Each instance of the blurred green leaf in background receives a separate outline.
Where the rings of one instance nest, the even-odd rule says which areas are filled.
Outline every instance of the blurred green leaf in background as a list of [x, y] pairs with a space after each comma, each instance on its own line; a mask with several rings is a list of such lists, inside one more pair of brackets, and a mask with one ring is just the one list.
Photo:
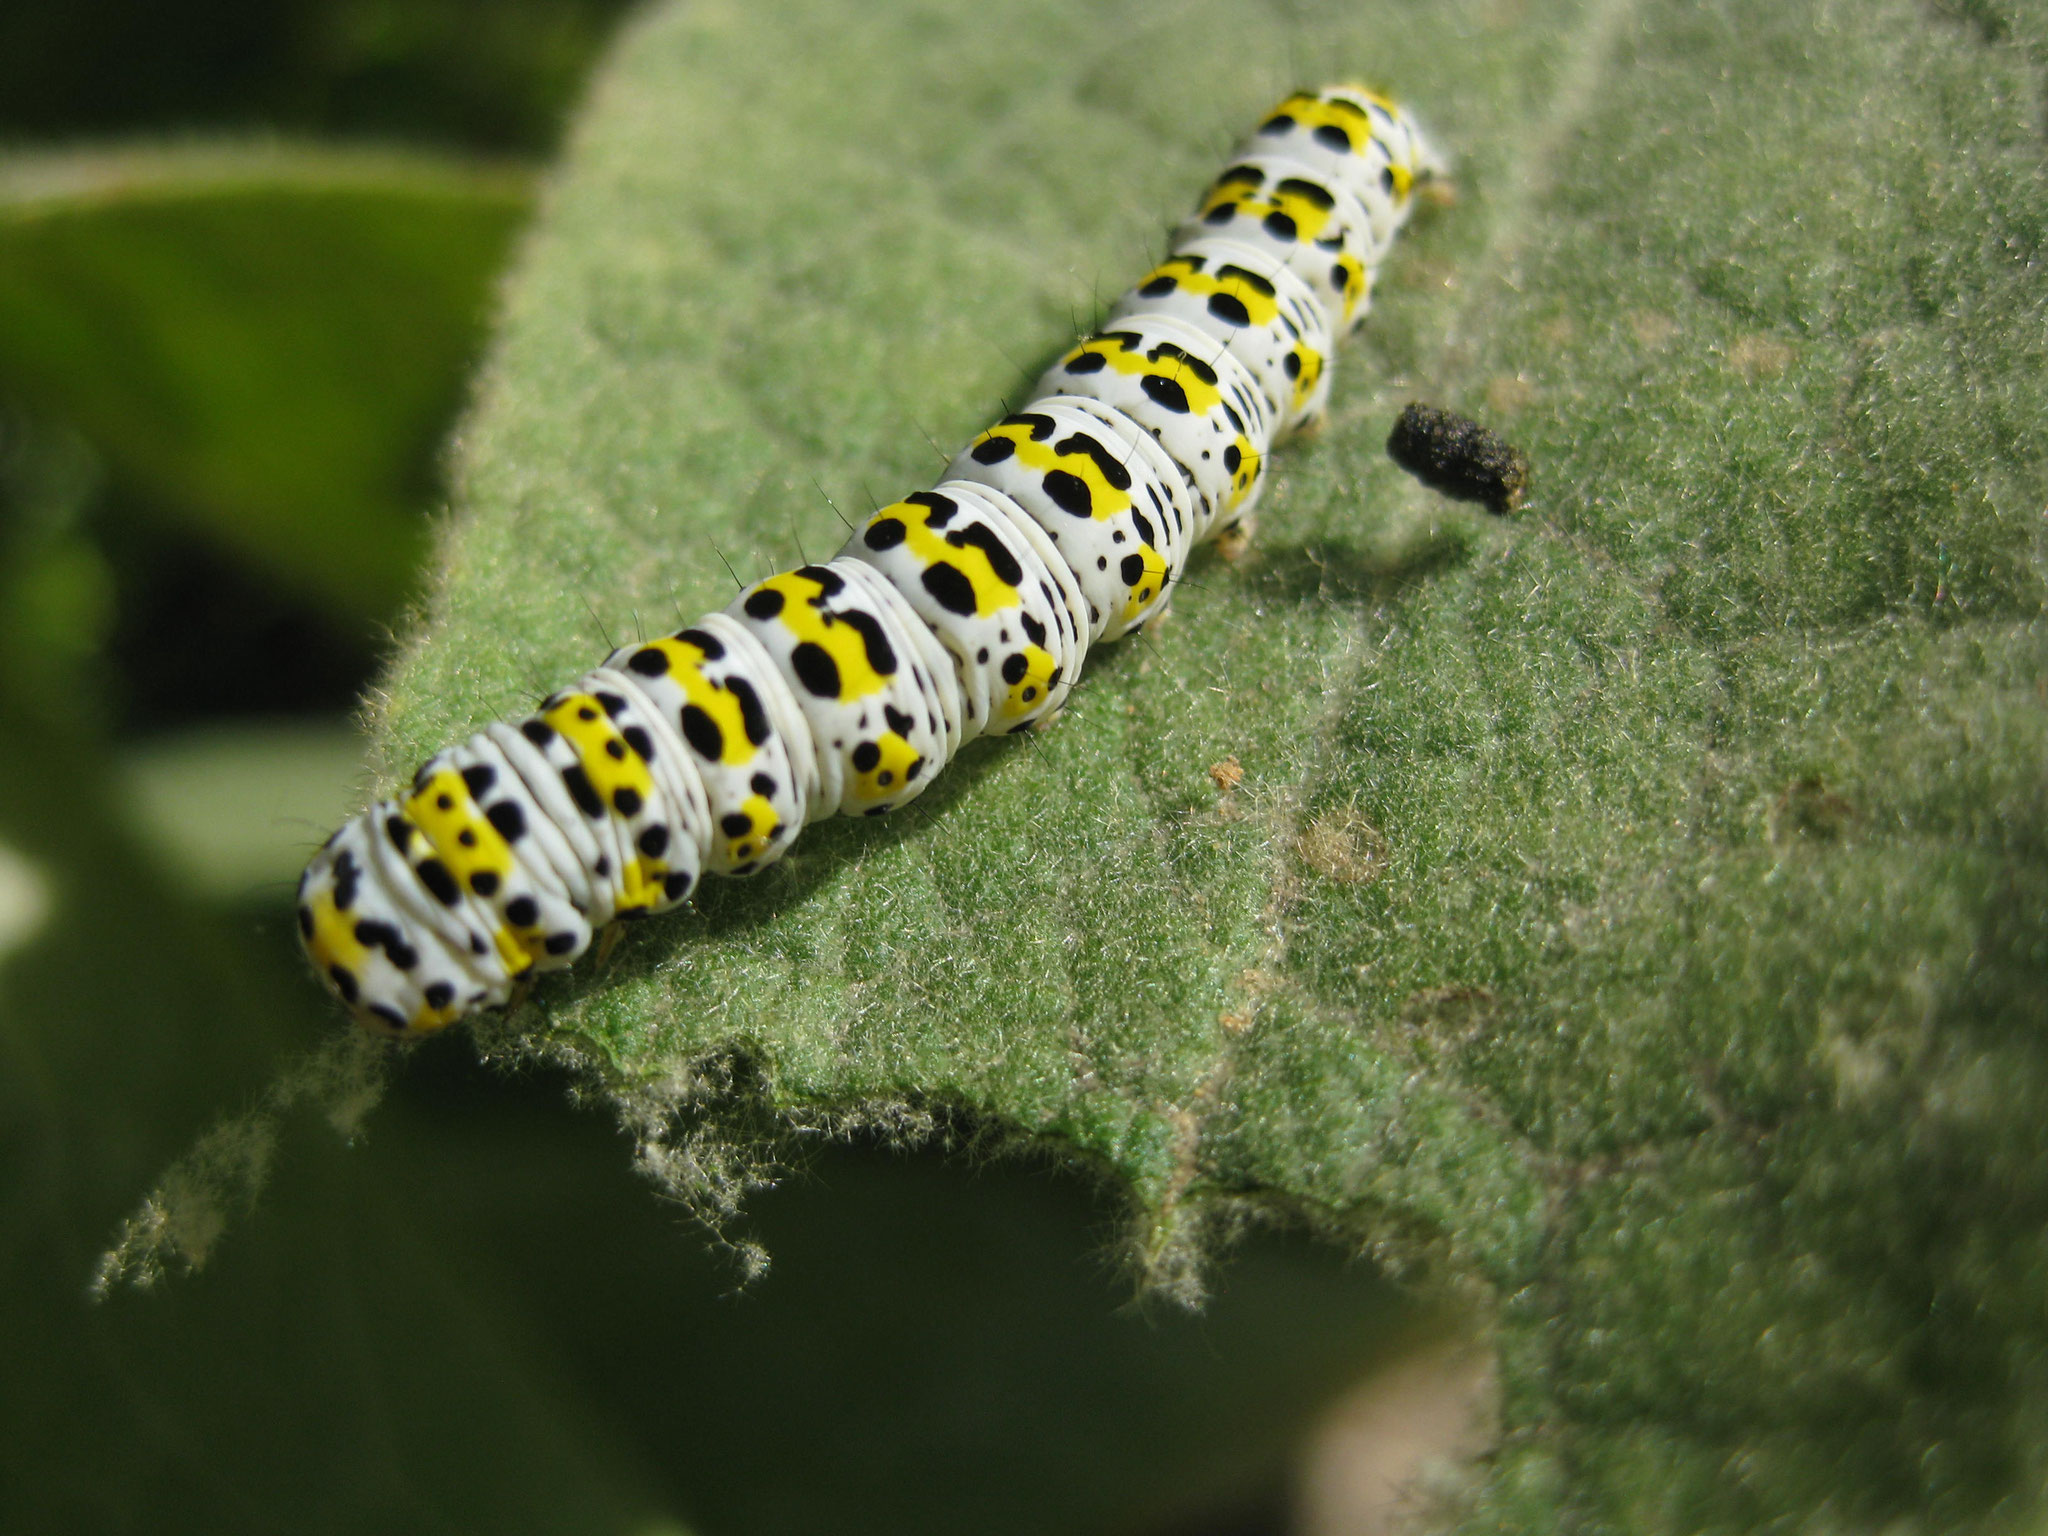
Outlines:
[[345, 618], [395, 611], [426, 548], [421, 510], [433, 498], [435, 438], [458, 404], [461, 376], [479, 349], [488, 283], [527, 204], [524, 175], [417, 154], [332, 151], [307, 146], [205, 144], [19, 157], [0, 170], [0, 376], [21, 408], [82, 430], [119, 478], [161, 497], [163, 514], [188, 522], [248, 570]]
[[[344, 710], [360, 692], [413, 583], [438, 485], [438, 449], [482, 343], [495, 276], [529, 200], [531, 157], [547, 150], [623, 0], [281, 0], [83, 0], [0, 11], [0, 454], [18, 468], [59, 456], [93, 484], [63, 515], [69, 543], [49, 543], [53, 504], [15, 476], [1, 509], [10, 644], [30, 625], [61, 629], [70, 655], [106, 654], [88, 683], [29, 683], [115, 732], [159, 731], [212, 718]], [[37, 668], [9, 665], [10, 684]]]

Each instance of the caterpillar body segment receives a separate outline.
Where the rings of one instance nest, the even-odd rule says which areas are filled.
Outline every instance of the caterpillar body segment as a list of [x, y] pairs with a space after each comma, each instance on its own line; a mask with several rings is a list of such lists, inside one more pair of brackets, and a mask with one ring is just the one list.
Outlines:
[[1249, 371], [1218, 340], [1170, 316], [1140, 313], [1112, 323], [1077, 345], [1038, 381], [1042, 395], [1084, 394], [1129, 418], [1152, 435], [1193, 486], [1198, 513], [1196, 542], [1226, 530], [1252, 511], [1263, 487], [1265, 456], [1274, 433], [1274, 419]]
[[947, 468], [948, 483], [978, 483], [1034, 521], [1080, 594], [1087, 642], [1119, 636], [1150, 615], [1165, 598], [1176, 552], [1187, 543], [1192, 514], [1180, 474], [1169, 465], [1164, 472], [1137, 448], [1143, 432], [1120, 438], [1104, 421], [1058, 397], [1034, 401], [1029, 409], [1004, 418], [975, 440]]
[[1176, 319], [1210, 335], [1251, 374], [1275, 423], [1275, 443], [1316, 424], [1326, 407], [1335, 342], [1327, 312], [1302, 280], [1271, 255], [1225, 241], [1196, 240], [1186, 243], [1121, 299], [1110, 315], [1111, 322], [1148, 313]]
[[1262, 152], [1238, 159], [1224, 171], [1176, 235], [1176, 248], [1204, 239], [1222, 240], [1270, 255], [1303, 280], [1332, 316], [1334, 328], [1342, 335], [1361, 323], [1368, 311], [1372, 274], [1385, 247], [1381, 233], [1393, 210], [1388, 210], [1377, 225], [1364, 202], [1344, 186], [1299, 161]]

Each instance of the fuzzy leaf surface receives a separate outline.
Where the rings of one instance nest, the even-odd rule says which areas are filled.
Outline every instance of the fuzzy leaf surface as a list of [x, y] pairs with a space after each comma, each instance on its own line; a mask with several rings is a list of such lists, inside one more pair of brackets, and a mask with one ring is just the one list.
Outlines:
[[[659, 7], [629, 33], [597, 91], [517, 277], [458, 457], [460, 492], [428, 612], [390, 674], [378, 736], [389, 773], [568, 679], [618, 636], [666, 631], [730, 600], [733, 581], [830, 553], [848, 516], [919, 487], [1146, 265], [1235, 138], [1292, 85], [1360, 75], [1397, 91], [1457, 156], [1459, 201], [1402, 237], [1318, 441], [1282, 452], [1250, 557], [1201, 560], [1159, 634], [1098, 653], [1070, 717], [1042, 737], [970, 749], [909, 816], [813, 828], [783, 865], [632, 934], [607, 968], [552, 981], [485, 1042], [575, 1055], [651, 1127], [712, 1060], [742, 1060], [749, 1104], [800, 1121], [933, 1107], [1049, 1142], [1128, 1188], [1149, 1275], [1187, 1286], [1211, 1211], [1258, 1201], [1441, 1284], [1478, 1281], [1497, 1301], [1509, 1434], [1466, 1514], [1508, 1527], [1753, 1528], [1786, 1517], [1970, 1524], [2043, 1482], [2048, 1358], [2048, 918], [2042, 419], [2048, 418], [2040, 6], [1592, 0], [1295, 6], [1260, 18], [1223, 6], [762, 4]], [[1506, 525], [1435, 499], [1385, 460], [1387, 427], [1412, 397], [1460, 408], [1508, 434], [1535, 465], [1529, 504]]]

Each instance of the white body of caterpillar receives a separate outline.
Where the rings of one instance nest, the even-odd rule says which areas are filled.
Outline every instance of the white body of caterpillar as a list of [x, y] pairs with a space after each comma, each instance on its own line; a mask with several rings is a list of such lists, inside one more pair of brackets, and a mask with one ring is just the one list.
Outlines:
[[393, 1036], [418, 1036], [509, 1000], [521, 979], [572, 963], [608, 924], [682, 904], [704, 874], [747, 875], [776, 860], [806, 823], [836, 814], [881, 814], [914, 799], [966, 740], [1046, 722], [1064, 703], [1091, 644], [1125, 635], [1162, 611], [1194, 545], [1249, 525], [1271, 444], [1321, 418], [1335, 343], [1365, 316], [1376, 268], [1408, 214], [1413, 186], [1442, 168], [1413, 122], [1386, 97], [1350, 85], [1289, 97], [1259, 125], [1175, 236], [1174, 251], [1041, 379], [1033, 399], [971, 442], [937, 486], [877, 511], [832, 560], [772, 576], [675, 635], [623, 647], [517, 724], [496, 723], [422, 765], [406, 795], [374, 804], [338, 829], [309, 864], [297, 892], [301, 934], [313, 966], [362, 1025]]

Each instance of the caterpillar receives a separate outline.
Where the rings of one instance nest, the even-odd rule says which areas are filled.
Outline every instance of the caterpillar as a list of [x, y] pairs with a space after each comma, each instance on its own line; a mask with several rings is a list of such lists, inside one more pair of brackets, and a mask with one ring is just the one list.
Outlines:
[[1261, 121], [1175, 234], [1171, 252], [1040, 378], [1031, 401], [982, 432], [952, 460], [939, 483], [874, 512], [835, 557], [756, 581], [729, 606], [667, 636], [621, 647], [518, 723], [495, 723], [422, 764], [406, 792], [366, 808], [326, 840], [299, 881], [296, 916], [311, 965], [360, 1025], [390, 1037], [419, 1037], [509, 1001], [534, 974], [570, 965], [615, 922], [683, 904], [704, 875], [749, 876], [781, 857], [804, 825], [831, 815], [882, 815], [913, 800], [967, 740], [1046, 724], [1062, 709], [1091, 645], [1130, 634], [1164, 612], [1193, 546], [1227, 533], [1248, 535], [1272, 444], [1318, 425], [1326, 410], [1335, 345], [1366, 317], [1376, 270], [1408, 215], [1415, 187], [1445, 168], [1413, 120], [1388, 98], [1360, 86], [1291, 95]]

